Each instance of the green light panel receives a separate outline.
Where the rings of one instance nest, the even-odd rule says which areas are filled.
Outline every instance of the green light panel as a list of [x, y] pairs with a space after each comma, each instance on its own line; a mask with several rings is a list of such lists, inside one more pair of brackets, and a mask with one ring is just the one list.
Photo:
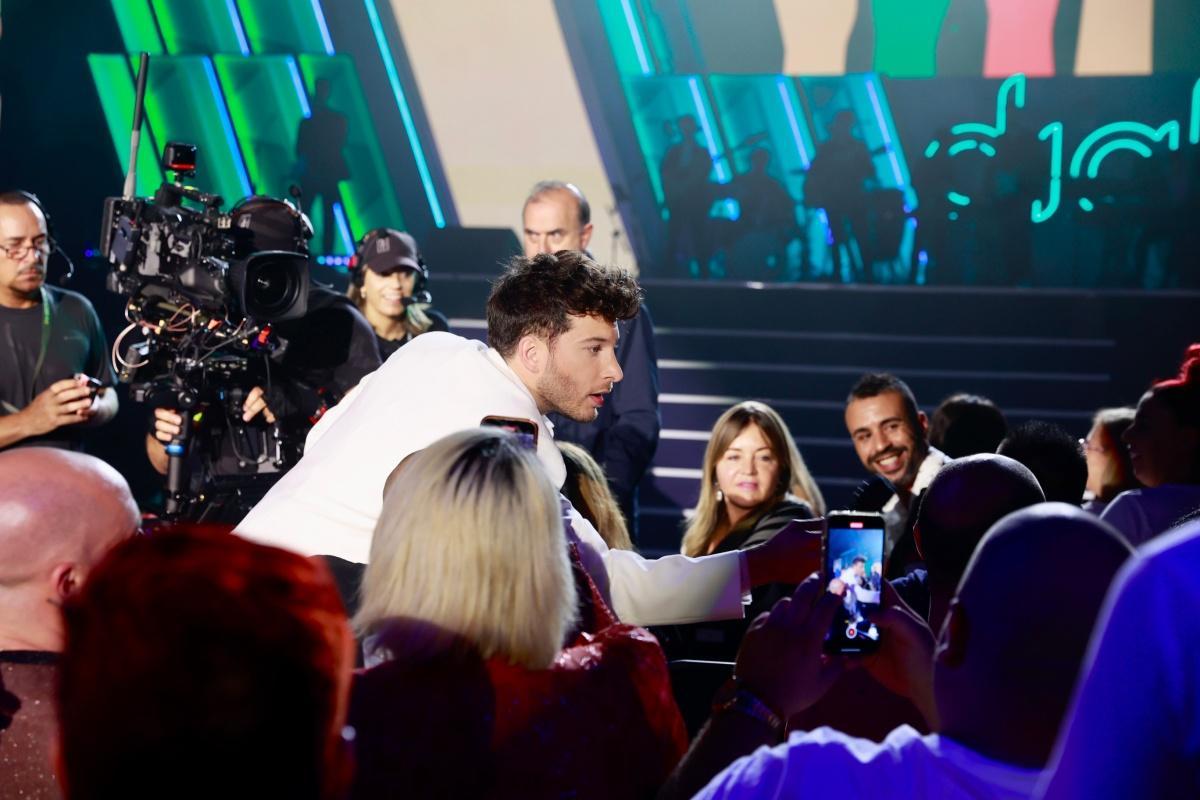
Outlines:
[[236, 7], [240, 14], [246, 37], [252, 52], [258, 54], [290, 54], [307, 53], [333, 55], [334, 51], [324, 15], [318, 0], [237, 0]]
[[125, 46], [126, 52], [133, 53], [147, 52], [152, 55], [158, 55], [164, 52], [159, 30], [149, 3], [145, 0], [113, 0], [112, 6]]
[[291, 56], [275, 55], [245, 57], [218, 55], [213, 60], [229, 108], [230, 118], [244, 157], [249, 178], [257, 193], [285, 197], [290, 184], [296, 180], [294, 145], [299, 122], [311, 113], [297, 63]]
[[[135, 99], [135, 83], [127, 58], [119, 55], [88, 55], [88, 63], [114, 145], [123, 175], [128, 169], [130, 137]], [[158, 153], [148, 125], [144, 121], [138, 155], [136, 191], [137, 196], [147, 196], [153, 193], [163, 181], [163, 174], [159, 166]], [[114, 186], [112, 194], [120, 194], [120, 186]]]
[[183, 141], [198, 145], [198, 175], [190, 181], [203, 190], [219, 194], [230, 204], [253, 192], [243, 163], [226, 106], [211, 60], [204, 56], [168, 56], [152, 60], [146, 98], [146, 116], [160, 147], [169, 141]]
[[[301, 54], [297, 59], [310, 96], [315, 95], [315, 83], [318, 78], [328, 79], [331, 85], [330, 108], [347, 116], [349, 133], [344, 153], [352, 178], [340, 183], [341, 196], [352, 236], [356, 240], [372, 228], [386, 226], [404, 229], [405, 225], [391, 182], [353, 61], [346, 55], [324, 56]], [[313, 239], [320, 241], [320, 233]], [[319, 220], [313, 219], [315, 228]]]
[[614, 55], [619, 73], [623, 76], [648, 76], [654, 74], [654, 63], [648, 40], [639, 22], [635, 0], [599, 0], [598, 5], [606, 35]]
[[[234, 0], [151, 0], [153, 10], [168, 53], [172, 55], [230, 53], [248, 55], [250, 51]], [[113, 0], [114, 7], [123, 0]]]

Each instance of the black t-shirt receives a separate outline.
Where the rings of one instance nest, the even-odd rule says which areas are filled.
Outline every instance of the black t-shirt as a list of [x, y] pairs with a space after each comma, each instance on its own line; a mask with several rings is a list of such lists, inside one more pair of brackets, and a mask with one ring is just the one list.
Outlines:
[[[413, 338], [410, 334], [401, 338], [389, 340], [376, 335], [377, 342], [381, 358], [384, 362], [394, 353]], [[444, 332], [449, 331], [449, 324], [447, 319], [441, 312], [429, 307], [424, 309], [424, 312], [431, 322], [431, 327], [425, 332]]]
[[[39, 394], [57, 381], [68, 379], [81, 372], [98, 379], [108, 386], [113, 384], [108, 345], [94, 309], [88, 300], [78, 293], [47, 286], [42, 294], [44, 301], [29, 309], [18, 309], [0, 306], [0, 413], [10, 414], [25, 408]], [[80, 425], [68, 425], [44, 435], [23, 440], [16, 444], [78, 448], [81, 440]], [[50, 323], [45, 355], [41, 368], [37, 368], [46, 317]], [[44, 305], [48, 296], [49, 306]]]

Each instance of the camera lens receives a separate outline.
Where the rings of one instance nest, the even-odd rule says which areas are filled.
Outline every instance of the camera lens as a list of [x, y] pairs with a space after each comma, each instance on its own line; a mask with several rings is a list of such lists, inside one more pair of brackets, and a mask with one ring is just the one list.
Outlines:
[[246, 315], [262, 321], [277, 321], [302, 316], [305, 310], [307, 297], [308, 269], [307, 259], [301, 254], [282, 252], [267, 252], [253, 255], [245, 263], [242, 285], [242, 300]]

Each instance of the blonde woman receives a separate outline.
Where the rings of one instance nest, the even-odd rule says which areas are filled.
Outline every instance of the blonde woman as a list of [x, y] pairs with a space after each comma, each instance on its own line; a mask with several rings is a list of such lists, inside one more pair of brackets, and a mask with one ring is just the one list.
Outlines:
[[610, 549], [634, 550], [626, 522], [602, 468], [589, 452], [578, 445], [556, 440], [568, 473], [562, 489], [564, 495], [581, 515], [592, 524]]
[[363, 314], [375, 332], [383, 361], [414, 337], [427, 332], [449, 330], [448, 320], [430, 305], [431, 297], [427, 289], [428, 268], [421, 257], [417, 243], [410, 234], [387, 228], [380, 228], [368, 232], [360, 242], [350, 268], [350, 285], [346, 294]]
[[686, 733], [672, 696], [663, 653], [652, 636], [640, 629], [616, 623], [566, 642], [577, 616], [577, 584], [561, 520], [560, 500], [534, 453], [522, 447], [514, 435], [487, 427], [452, 434], [405, 459], [388, 480], [354, 623], [365, 641], [368, 668], [355, 683], [349, 717], [357, 732], [354, 797], [405, 796], [652, 796], [686, 748]]
[[726, 410], [715, 424], [704, 457], [700, 494], [696, 509], [685, 530], [681, 551], [684, 555], [695, 556], [746, 548], [765, 542], [792, 519], [824, 514], [825, 506], [821, 493], [806, 466], [785, 423], [776, 411], [762, 402], [745, 401]]
[[[727, 409], [714, 425], [704, 457], [701, 487], [697, 507], [686, 528], [681, 549], [683, 555], [696, 556], [755, 547], [769, 540], [793, 519], [809, 518], [825, 513], [824, 499], [806, 466], [783, 419], [771, 407], [760, 402], [746, 401]], [[753, 589], [751, 604], [742, 620], [680, 626], [660, 636], [670, 656], [733, 661], [747, 625], [795, 587], [782, 584], [769, 584]]]

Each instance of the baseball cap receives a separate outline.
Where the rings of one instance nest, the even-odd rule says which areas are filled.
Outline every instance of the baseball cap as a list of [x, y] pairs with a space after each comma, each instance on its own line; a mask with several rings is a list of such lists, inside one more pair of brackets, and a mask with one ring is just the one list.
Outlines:
[[379, 274], [387, 274], [399, 268], [403, 268], [420, 271], [419, 252], [416, 241], [410, 234], [392, 229], [384, 229], [381, 233], [368, 241], [363, 249], [362, 258], [364, 266]]

